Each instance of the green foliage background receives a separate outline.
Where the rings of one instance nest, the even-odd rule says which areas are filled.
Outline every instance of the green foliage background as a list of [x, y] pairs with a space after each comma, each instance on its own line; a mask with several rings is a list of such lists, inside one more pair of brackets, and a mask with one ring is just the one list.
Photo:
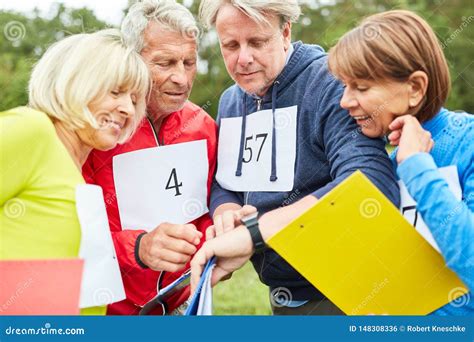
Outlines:
[[[411, 9], [422, 15], [434, 28], [441, 42], [446, 46], [444, 50], [450, 66], [453, 86], [447, 105], [451, 110], [463, 110], [474, 113], [474, 7], [473, 0], [419, 0], [415, 1], [399, 0], [382, 1], [376, 0], [350, 1], [337, 0], [329, 1], [306, 0], [301, 2], [303, 13], [299, 23], [293, 26], [293, 39], [320, 45], [327, 49], [333, 45], [342, 34], [355, 26], [360, 19], [369, 14], [392, 9]], [[70, 9], [61, 4], [53, 4], [46, 19], [36, 9], [29, 14], [0, 10], [0, 31], [2, 35], [0, 39], [0, 111], [27, 103], [27, 84], [32, 67], [48, 46], [68, 35], [83, 32], [91, 32], [109, 26], [97, 18], [92, 11], [86, 8], [80, 9]], [[216, 114], [219, 97], [223, 90], [233, 83], [227, 74], [220, 53], [215, 32], [211, 31], [202, 34], [200, 46], [199, 71], [191, 97], [192, 101], [204, 107], [212, 116]], [[16, 40], [7, 39], [8, 23], [19, 22], [24, 26], [24, 33]], [[200, 1], [184, 1], [195, 15]]]

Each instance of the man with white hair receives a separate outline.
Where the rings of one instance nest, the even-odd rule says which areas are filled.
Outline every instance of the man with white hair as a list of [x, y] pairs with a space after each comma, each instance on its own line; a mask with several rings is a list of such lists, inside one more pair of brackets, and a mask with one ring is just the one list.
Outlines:
[[[273, 313], [297, 315], [310, 314], [325, 315], [344, 314], [338, 308], [271, 249], [265, 247], [259, 229], [284, 227], [311, 207], [323, 196], [359, 168], [397, 207], [399, 200], [399, 192], [393, 171], [382, 140], [368, 138], [359, 132], [355, 121], [338, 105], [345, 88], [328, 72], [326, 55], [321, 47], [300, 42], [291, 43], [291, 28], [301, 15], [297, 0], [202, 0], [200, 7], [200, 16], [206, 27], [216, 27], [221, 50], [228, 73], [236, 83], [222, 93], [218, 109], [219, 145], [216, 179], [211, 192], [211, 212], [215, 224], [206, 235], [210, 236], [222, 234], [243, 223], [249, 230], [255, 250], [252, 260], [262, 282], [269, 286]], [[259, 212], [258, 220], [248, 218], [240, 221], [235, 214], [244, 205], [254, 206]], [[215, 270], [217, 279], [223, 276], [224, 263], [229, 259], [224, 258]], [[205, 243], [202, 254], [212, 256], [212, 250]]]
[[[122, 34], [127, 45], [139, 52], [148, 65], [153, 82], [147, 105], [148, 114], [129, 141], [108, 152], [93, 151], [83, 169], [84, 176], [89, 183], [98, 184], [103, 188], [110, 226], [127, 296], [126, 300], [109, 306], [107, 314], [138, 314], [142, 307], [157, 295], [157, 288], [162, 288], [178, 278], [189, 266], [189, 260], [201, 244], [202, 233], [212, 222], [206, 211], [209, 191], [216, 165], [216, 123], [203, 109], [188, 101], [196, 73], [198, 28], [192, 14], [182, 5], [172, 0], [143, 0], [132, 5], [122, 24]], [[170, 213], [180, 216], [175, 219], [184, 224], [174, 224], [161, 221], [159, 225], [145, 228], [140, 225], [140, 213], [135, 221], [128, 220], [127, 201], [131, 190], [136, 194], [131, 200], [139, 206], [156, 205], [145, 214], [153, 216], [152, 211], [164, 212], [162, 216]], [[115, 157], [138, 156], [137, 152], [156, 147], [153, 156], [136, 163], [125, 163], [130, 176], [121, 174]], [[189, 295], [189, 288], [173, 294], [164, 304], [167, 312], [171, 312], [181, 305]], [[128, 189], [128, 193], [121, 195], [120, 190], [136, 182], [131, 175], [134, 171], [140, 175], [149, 174], [150, 187], [146, 186], [141, 189]], [[172, 166], [164, 177], [158, 171], [142, 165], [152, 165], [154, 157], [160, 166], [182, 163], [188, 160], [198, 160], [195, 164], [186, 167]], [[204, 198], [204, 203], [197, 203], [198, 208], [186, 208], [187, 203], [184, 198], [192, 199], [200, 196]], [[181, 209], [198, 210], [192, 222], [188, 222]], [[188, 143], [198, 142], [205, 148], [197, 149]], [[158, 203], [142, 200], [154, 195]], [[179, 143], [179, 153], [168, 149]], [[159, 306], [152, 313], [161, 314], [163, 307]], [[164, 149], [171, 152], [171, 156], [164, 157]], [[161, 183], [163, 187], [154, 189], [153, 184]], [[193, 184], [182, 180], [189, 178]]]

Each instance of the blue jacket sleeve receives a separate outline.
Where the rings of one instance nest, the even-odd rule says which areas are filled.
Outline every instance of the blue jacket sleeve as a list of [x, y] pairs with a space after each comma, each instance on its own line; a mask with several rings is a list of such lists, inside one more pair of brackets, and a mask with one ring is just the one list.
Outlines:
[[214, 178], [214, 180], [211, 188], [210, 205], [209, 211], [212, 218], [215, 210], [221, 205], [225, 203], [235, 203], [239, 205], [243, 206], [243, 203], [238, 193], [227, 190], [222, 188]]
[[386, 197], [398, 208], [400, 201], [400, 194], [392, 164], [385, 149], [385, 142], [381, 139], [372, 139], [363, 135], [354, 120], [350, 117], [348, 112], [340, 107], [339, 103], [343, 90], [342, 85], [334, 79], [318, 101], [320, 105], [316, 110], [323, 112], [322, 121], [315, 123], [324, 127], [321, 138], [329, 164], [332, 181], [312, 193], [316, 198], [320, 198], [357, 170], [363, 172]]
[[461, 181], [461, 186], [463, 190], [463, 201], [457, 201], [438, 169], [431, 155], [427, 153], [418, 153], [405, 160], [399, 165], [397, 172], [400, 178], [405, 184], [410, 194], [416, 201], [418, 210], [426, 224], [429, 228], [445, 259], [447, 266], [456, 272], [470, 290], [474, 290], [474, 168], [474, 164], [472, 160]]

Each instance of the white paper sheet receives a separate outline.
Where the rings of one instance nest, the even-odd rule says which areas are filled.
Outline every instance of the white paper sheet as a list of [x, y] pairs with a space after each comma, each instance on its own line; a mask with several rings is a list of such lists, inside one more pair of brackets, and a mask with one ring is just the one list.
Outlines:
[[[410, 195], [405, 185], [402, 181], [398, 182], [400, 188], [401, 204], [401, 210], [405, 218], [410, 224], [414, 225], [417, 231], [440, 253], [439, 247], [434, 239], [430, 230], [422, 219], [420, 214], [416, 210], [416, 202]], [[447, 182], [450, 190], [454, 195], [456, 199], [460, 201], [462, 198], [462, 190], [459, 181], [457, 167], [455, 166], [449, 166], [438, 169]]]
[[120, 216], [123, 229], [142, 229], [150, 231], [157, 227], [160, 223], [167, 222], [177, 224], [183, 224], [188, 223], [208, 212], [207, 201], [207, 184], [209, 168], [207, 150], [207, 140], [201, 140], [164, 146], [136, 151], [115, 156], [113, 160], [114, 179]]
[[80, 258], [84, 259], [84, 269], [81, 286], [80, 304], [80, 308], [107, 305], [125, 299], [126, 297], [119, 267], [110, 231], [102, 190], [99, 186], [86, 184], [76, 186], [76, 206], [82, 234], [79, 255]]
[[216, 179], [223, 188], [234, 191], [261, 191], [270, 192], [289, 191], [293, 189], [296, 152], [297, 106], [289, 107], [276, 109], [275, 114], [276, 150], [277, 181], [270, 182], [272, 149], [272, 131], [273, 123], [272, 110], [264, 110], [247, 115], [246, 124], [243, 159], [241, 176], [235, 176], [239, 156], [241, 133], [242, 117], [221, 119], [218, 150], [218, 166]]
[[206, 277], [203, 284], [200, 295], [199, 303], [196, 315], [213, 315], [213, 300], [212, 293], [211, 280], [212, 272], [215, 266], [214, 264], [206, 274]]

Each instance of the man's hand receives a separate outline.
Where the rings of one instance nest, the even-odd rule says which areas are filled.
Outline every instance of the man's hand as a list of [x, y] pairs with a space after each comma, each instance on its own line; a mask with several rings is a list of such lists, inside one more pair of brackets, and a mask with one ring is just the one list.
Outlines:
[[253, 253], [253, 245], [250, 234], [247, 228], [243, 226], [239, 226], [233, 230], [205, 242], [201, 249], [196, 253], [191, 262], [191, 293], [194, 293], [202, 273], [207, 262], [214, 255], [218, 257], [215, 268], [213, 269], [211, 281], [212, 286], [236, 270], [242, 267], [250, 258]]
[[240, 220], [244, 217], [251, 214], [256, 212], [257, 210], [254, 206], [246, 205], [242, 207], [237, 207], [237, 209], [221, 210], [216, 210], [216, 214], [214, 216], [214, 225], [209, 227], [206, 231], [206, 240], [209, 240], [225, 233], [234, 229], [235, 227], [240, 225]]
[[415, 117], [407, 114], [396, 119], [389, 125], [389, 129], [392, 130], [388, 137], [390, 144], [395, 146], [398, 145], [397, 155], [396, 157], [398, 164], [402, 163], [404, 160], [417, 153], [424, 152], [430, 152], [434, 145], [434, 141], [431, 137], [431, 133], [423, 129], [423, 128]]
[[202, 235], [193, 224], [177, 225], [179, 224], [162, 223], [152, 231], [144, 235], [140, 241], [139, 252], [140, 260], [151, 269], [158, 271], [176, 272], [184, 268], [196, 251]]

